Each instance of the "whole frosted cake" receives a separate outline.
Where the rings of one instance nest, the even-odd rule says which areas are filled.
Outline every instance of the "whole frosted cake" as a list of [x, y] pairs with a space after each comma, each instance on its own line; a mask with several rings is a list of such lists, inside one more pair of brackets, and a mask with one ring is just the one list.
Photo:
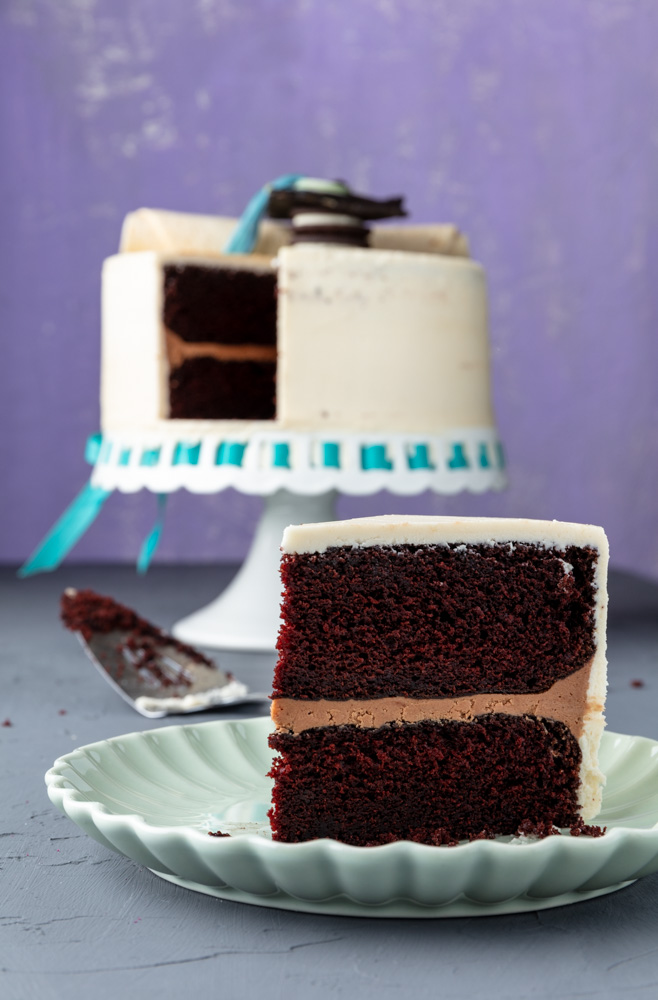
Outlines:
[[606, 684], [607, 540], [601, 527], [557, 522], [509, 519], [392, 516], [293, 526], [285, 531], [282, 547], [283, 601], [272, 709], [276, 729], [269, 741], [275, 752], [272, 828], [275, 839], [294, 842], [325, 836], [361, 846], [405, 838], [435, 844], [517, 832], [550, 832], [554, 827], [579, 829], [600, 810], [602, 779], [598, 763]]
[[[252, 253], [224, 253], [238, 220], [145, 210], [130, 214], [124, 225], [120, 253], [105, 261], [102, 283], [102, 430], [151, 429], [161, 434], [227, 428], [231, 431], [276, 428], [292, 431], [339, 430], [436, 433], [449, 429], [492, 429], [486, 284], [482, 266], [469, 258], [466, 241], [453, 225], [369, 225], [379, 205], [344, 192], [339, 198], [296, 192], [280, 213], [293, 221], [263, 220]], [[378, 214], [403, 212], [398, 202]]]

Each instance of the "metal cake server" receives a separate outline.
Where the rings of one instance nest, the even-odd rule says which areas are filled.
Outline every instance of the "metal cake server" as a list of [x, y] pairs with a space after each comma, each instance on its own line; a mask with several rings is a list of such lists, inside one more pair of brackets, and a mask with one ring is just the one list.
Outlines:
[[[268, 694], [249, 692], [247, 686], [219, 668], [214, 662], [193, 648], [179, 642], [113, 600], [87, 591], [68, 589], [62, 597], [62, 618], [65, 626], [75, 633], [89, 659], [119, 696], [143, 716], [154, 719], [173, 714], [187, 714], [213, 708], [267, 700]], [[133, 616], [136, 623], [150, 631], [128, 627], [99, 628], [92, 612], [87, 622], [69, 612], [81, 597], [88, 603], [94, 599], [104, 603], [104, 611], [112, 605], [119, 611]], [[104, 625], [110, 624], [111, 619], [106, 613]]]

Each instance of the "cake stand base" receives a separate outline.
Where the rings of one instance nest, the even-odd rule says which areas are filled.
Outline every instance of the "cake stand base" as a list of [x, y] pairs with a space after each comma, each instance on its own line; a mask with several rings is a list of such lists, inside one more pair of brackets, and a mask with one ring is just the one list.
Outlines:
[[192, 645], [240, 651], [274, 652], [279, 625], [279, 610], [281, 587], [279, 572], [281, 538], [287, 525], [335, 520], [336, 490], [309, 497], [282, 489], [265, 498], [265, 507], [261, 517], [247, 558], [226, 590], [210, 604], [175, 624], [172, 631], [175, 638]]

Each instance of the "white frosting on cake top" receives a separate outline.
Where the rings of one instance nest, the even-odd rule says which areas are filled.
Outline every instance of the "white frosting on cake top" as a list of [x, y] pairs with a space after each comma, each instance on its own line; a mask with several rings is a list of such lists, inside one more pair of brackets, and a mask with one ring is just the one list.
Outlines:
[[468, 543], [472, 544], [517, 543], [532, 543], [562, 549], [569, 545], [588, 545], [598, 549], [607, 562], [608, 545], [604, 530], [597, 526], [565, 522], [515, 518], [460, 517], [411, 515], [383, 515], [339, 521], [292, 525], [285, 529], [281, 549], [285, 553], [322, 552], [332, 546], [373, 546], [380, 545]]
[[[126, 215], [122, 227], [119, 251], [123, 253], [150, 251], [188, 256], [221, 256], [238, 223], [238, 218], [146, 208], [140, 208]], [[370, 228], [369, 245], [376, 249], [393, 249], [465, 257], [469, 256], [468, 240], [455, 225], [449, 223], [416, 225], [386, 223]], [[260, 223], [254, 253], [275, 255], [281, 247], [290, 244], [293, 229], [288, 224], [264, 218]]]
[[[120, 253], [133, 253], [147, 251], [177, 255], [181, 257], [208, 257], [223, 256], [225, 247], [237, 226], [238, 219], [232, 217], [214, 216], [145, 208], [128, 213], [123, 222], [119, 249]], [[270, 220], [263, 220], [260, 225], [258, 239], [253, 252], [259, 254], [273, 254], [290, 241], [290, 227]]]

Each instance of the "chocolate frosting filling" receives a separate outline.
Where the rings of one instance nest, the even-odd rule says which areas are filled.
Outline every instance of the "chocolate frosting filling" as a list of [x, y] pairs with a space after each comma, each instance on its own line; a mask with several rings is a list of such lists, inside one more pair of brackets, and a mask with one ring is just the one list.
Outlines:
[[603, 705], [587, 699], [591, 663], [576, 672], [555, 682], [547, 691], [520, 694], [482, 693], [453, 698], [429, 698], [385, 697], [373, 699], [351, 699], [336, 701], [326, 699], [304, 700], [277, 698], [272, 701], [271, 714], [277, 729], [297, 733], [313, 728], [346, 725], [374, 728], [393, 722], [411, 723], [426, 720], [450, 720], [469, 721], [483, 714], [496, 713], [533, 716], [563, 722], [578, 739], [582, 733], [584, 720], [589, 712], [602, 711]]
[[186, 360], [193, 358], [208, 357], [221, 361], [242, 361], [275, 362], [277, 355], [276, 346], [253, 344], [228, 344], [205, 342], [189, 342], [185, 340], [166, 328], [167, 355], [171, 369], [179, 368]]

